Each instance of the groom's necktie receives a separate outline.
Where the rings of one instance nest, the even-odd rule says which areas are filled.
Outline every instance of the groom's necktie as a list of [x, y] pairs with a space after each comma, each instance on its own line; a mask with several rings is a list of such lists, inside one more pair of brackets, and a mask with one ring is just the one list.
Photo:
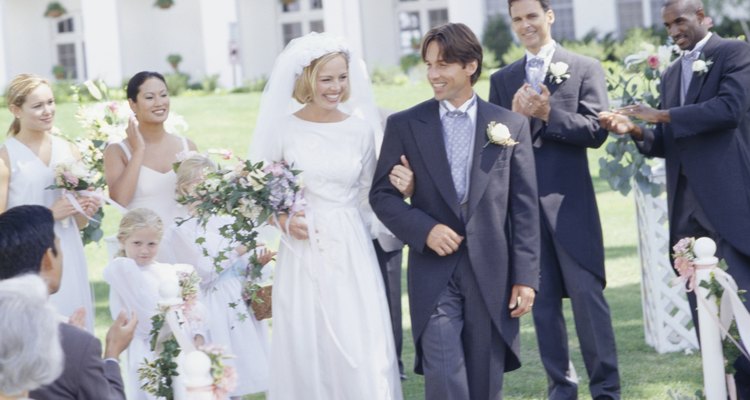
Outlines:
[[[467, 191], [468, 181], [467, 173], [468, 161], [470, 154], [471, 136], [473, 133], [472, 123], [468, 113], [456, 110], [446, 112], [442, 119], [443, 129], [444, 129], [447, 154], [453, 181], [457, 195], [459, 204], [462, 202]], [[475, 103], [475, 99], [466, 109], [468, 111]]]
[[690, 85], [693, 75], [692, 66], [694, 62], [699, 58], [700, 51], [695, 49], [690, 52], [683, 55], [681, 61], [681, 71], [682, 69], [681, 78], [680, 105], [683, 105], [685, 101], [686, 95]]
[[539, 93], [541, 93], [541, 89], [540, 84], [543, 82], [545, 74], [544, 67], [544, 60], [540, 57], [530, 57], [526, 63], [526, 75], [528, 83]]

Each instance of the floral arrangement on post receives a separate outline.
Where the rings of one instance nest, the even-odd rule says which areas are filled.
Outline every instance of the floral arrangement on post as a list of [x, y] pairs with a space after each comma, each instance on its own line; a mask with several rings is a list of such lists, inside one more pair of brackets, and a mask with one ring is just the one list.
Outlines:
[[67, 10], [63, 7], [61, 3], [57, 1], [53, 1], [48, 3], [47, 7], [44, 13], [44, 16], [50, 18], [56, 18], [61, 16], [67, 13]]
[[[192, 214], [204, 228], [211, 217], [219, 215], [228, 216], [231, 222], [220, 227], [219, 234], [227, 240], [228, 246], [220, 251], [213, 259], [215, 268], [219, 272], [223, 271], [222, 263], [230, 258], [239, 244], [252, 251], [257, 248], [257, 228], [265, 224], [271, 218], [283, 213], [293, 214], [302, 210], [304, 205], [303, 192], [298, 177], [299, 171], [293, 169], [283, 161], [265, 165], [238, 158], [239, 162], [232, 168], [208, 172], [202, 181], [195, 186], [189, 194], [178, 197], [178, 202], [192, 207]], [[251, 256], [247, 261], [245, 282], [242, 291], [243, 299], [249, 305], [264, 301], [258, 297], [261, 289], [259, 282], [262, 277], [263, 258]], [[196, 242], [202, 246], [206, 239], [199, 238]], [[204, 248], [204, 255], [209, 256], [208, 251]]]
[[[625, 73], [609, 68], [608, 73], [608, 89], [611, 99], [619, 99], [619, 106], [623, 106], [638, 103], [645, 103], [657, 109], [659, 105], [659, 86], [661, 75], [676, 55], [677, 47], [672, 45], [664, 45], [657, 47], [651, 44], [643, 43], [641, 51], [626, 57], [624, 61]], [[628, 194], [632, 188], [632, 180], [636, 183], [643, 192], [656, 196], [662, 191], [660, 185], [653, 183], [650, 178], [652, 174], [651, 166], [640, 153], [630, 138], [626, 136], [611, 135], [612, 139], [607, 144], [605, 148], [607, 155], [599, 159], [600, 176], [606, 179], [612, 189], [618, 191], [624, 195]]]
[[150, 350], [159, 355], [154, 360], [144, 360], [137, 372], [142, 383], [141, 388], [151, 394], [168, 399], [174, 399], [173, 378], [179, 375], [176, 361], [182, 350], [174, 333], [170, 331], [163, 331], [167, 322], [167, 313], [176, 308], [182, 311], [188, 325], [200, 323], [201, 316], [194, 312], [196, 308], [197, 294], [199, 290], [200, 278], [195, 271], [188, 272], [178, 272], [179, 294], [181, 302], [174, 304], [160, 304], [158, 313], [151, 318], [152, 328], [150, 332]]
[[[694, 262], [696, 258], [694, 247], [697, 240], [693, 237], [687, 237], [678, 241], [673, 247], [674, 266], [679, 276], [673, 280], [671, 284], [681, 284], [686, 286], [685, 290], [690, 293], [696, 289], [696, 266]], [[740, 333], [735, 319], [730, 319], [731, 323], [727, 323], [725, 316], [720, 314], [720, 325], [723, 331], [722, 349], [725, 359], [725, 373], [729, 375], [734, 374], [735, 370], [733, 363], [736, 358], [743, 354], [743, 348], [740, 344]], [[721, 313], [732, 312], [730, 307], [723, 306], [725, 289], [731, 287], [719, 282], [716, 275], [721, 275], [721, 280], [735, 282], [727, 272], [728, 266], [725, 260], [721, 260], [717, 266], [718, 270], [711, 272], [709, 281], [701, 281], [699, 286], [708, 290], [706, 299], [713, 297]], [[746, 290], [737, 288], [735, 283], [732, 290], [736, 290], [736, 296], [744, 303]]]

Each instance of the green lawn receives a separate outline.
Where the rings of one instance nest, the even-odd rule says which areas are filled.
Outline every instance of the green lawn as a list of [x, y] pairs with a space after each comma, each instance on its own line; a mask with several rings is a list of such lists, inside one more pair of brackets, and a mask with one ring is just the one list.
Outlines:
[[[640, 269], [637, 254], [637, 235], [634, 202], [631, 196], [625, 197], [608, 189], [607, 183], [595, 177], [595, 183], [603, 227], [607, 260], [608, 288], [605, 293], [611, 307], [617, 343], [624, 399], [666, 399], [668, 389], [690, 395], [702, 387], [700, 358], [696, 355], [672, 354], [660, 355], [645, 344], [643, 329], [640, 289]], [[237, 155], [246, 155], [259, 105], [259, 93], [215, 96], [172, 98], [172, 110], [184, 116], [190, 124], [189, 135], [201, 149], [220, 147], [232, 149]], [[535, 399], [546, 398], [546, 380], [537, 352], [534, 328], [530, 317], [524, 317], [522, 324], [523, 367], [505, 376], [505, 399]], [[102, 339], [110, 322], [107, 294], [109, 289], [100, 276], [106, 260], [106, 251], [103, 244], [87, 246], [89, 271], [96, 297], [96, 332]], [[392, 110], [400, 110], [430, 97], [431, 91], [425, 83], [405, 86], [380, 86], [375, 88], [376, 99], [381, 107]], [[404, 382], [405, 399], [423, 399], [422, 378], [410, 372], [414, 355], [408, 315], [408, 303], [404, 292], [404, 362], [409, 370], [409, 379]], [[586, 372], [581, 358], [569, 307], [566, 311], [573, 362], [581, 378], [580, 399], [588, 399]], [[65, 132], [74, 135], [79, 129], [74, 117], [75, 104], [58, 105], [57, 124]], [[107, 234], [113, 234], [117, 220], [113, 210], [107, 213], [104, 226]], [[597, 160], [603, 150], [590, 152], [590, 164], [594, 175], [598, 176]], [[476, 91], [485, 99], [488, 92], [488, 81], [479, 81]], [[10, 123], [10, 113], [0, 113], [0, 126], [5, 127]], [[264, 396], [253, 396], [254, 400]]]

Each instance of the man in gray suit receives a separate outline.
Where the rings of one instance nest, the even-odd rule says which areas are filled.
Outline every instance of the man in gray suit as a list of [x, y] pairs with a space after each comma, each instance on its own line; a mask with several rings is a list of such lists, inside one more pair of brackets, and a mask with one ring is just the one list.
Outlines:
[[539, 193], [541, 232], [540, 288], [533, 313], [540, 355], [548, 377], [548, 394], [550, 399], [572, 399], [577, 397], [577, 379], [570, 362], [567, 332], [562, 309], [562, 298], [570, 297], [577, 334], [588, 376], [590, 393], [594, 399], [619, 399], [620, 384], [614, 335], [609, 308], [603, 294], [606, 282], [602, 234], [596, 200], [588, 165], [587, 148], [599, 148], [607, 137], [607, 132], [599, 126], [598, 113], [608, 107], [606, 86], [603, 69], [596, 60], [569, 52], [551, 38], [551, 28], [555, 17], [549, 0], [508, 0], [512, 28], [527, 51], [525, 56], [491, 76], [490, 101], [524, 115], [530, 120]]
[[[409, 296], [413, 336], [417, 353], [415, 372], [425, 375], [425, 395], [426, 399], [487, 400], [502, 399], [503, 372], [519, 368], [519, 317], [531, 310], [538, 281], [538, 206], [533, 158], [527, 119], [480, 99], [472, 89], [481, 72], [482, 48], [472, 31], [464, 25], [451, 23], [431, 29], [423, 39], [422, 56], [435, 97], [389, 117], [370, 195], [373, 210], [388, 229], [410, 246], [408, 276]], [[400, 164], [402, 155], [408, 159], [416, 184], [409, 205], [400, 193], [404, 182], [391, 183], [390, 174], [393, 167]]]
[[[124, 313], [119, 316], [107, 333], [105, 355], [106, 359], [102, 360], [100, 342], [93, 335], [70, 324], [61, 322], [59, 326], [62, 346], [65, 359], [63, 374], [53, 383], [31, 392], [30, 397], [37, 400], [63, 400], [67, 399], [92, 400], [125, 399], [118, 358], [132, 340], [137, 322], [134, 315], [129, 318]], [[60, 251], [59, 241], [54, 232], [54, 222], [51, 211], [45, 207], [34, 205], [25, 205], [9, 209], [0, 215], [0, 280], [30, 273], [39, 274], [47, 284], [50, 295], [59, 289], [62, 271], [62, 259], [63, 255]]]

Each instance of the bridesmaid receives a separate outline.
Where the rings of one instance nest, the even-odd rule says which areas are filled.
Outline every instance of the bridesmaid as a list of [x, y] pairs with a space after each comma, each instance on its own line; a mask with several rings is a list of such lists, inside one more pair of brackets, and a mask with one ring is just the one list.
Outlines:
[[[127, 138], [121, 142], [108, 146], [104, 154], [104, 165], [105, 175], [111, 199], [130, 210], [137, 208], [149, 208], [157, 213], [166, 226], [171, 226], [175, 219], [178, 205], [175, 200], [176, 176], [172, 167], [179, 153], [197, 149], [194, 143], [187, 138], [166, 132], [164, 124], [170, 113], [170, 97], [164, 77], [157, 72], [143, 71], [134, 75], [128, 82], [126, 92], [129, 104], [134, 114], [130, 119], [127, 129]], [[164, 258], [164, 250], [168, 249], [169, 232], [165, 232], [162, 251], [157, 259], [162, 262], [171, 262]]]
[[[49, 83], [41, 77], [30, 74], [20, 74], [13, 79], [8, 88], [6, 101], [14, 119], [8, 131], [8, 137], [0, 151], [0, 213], [11, 207], [27, 204], [42, 205], [50, 208], [55, 219], [55, 232], [60, 241], [63, 254], [63, 274], [60, 290], [49, 298], [58, 312], [66, 316], [76, 316], [70, 319], [81, 324], [85, 312], [85, 327], [93, 333], [93, 321], [92, 300], [83, 245], [79, 230], [87, 224], [87, 218], [75, 210], [72, 204], [64, 197], [59, 189], [51, 190], [45, 189], [54, 183], [56, 165], [80, 159], [80, 154], [73, 144], [50, 133], [54, 123], [55, 111], [55, 100]], [[87, 216], [93, 215], [99, 208], [98, 201], [82, 196], [78, 201]]]

